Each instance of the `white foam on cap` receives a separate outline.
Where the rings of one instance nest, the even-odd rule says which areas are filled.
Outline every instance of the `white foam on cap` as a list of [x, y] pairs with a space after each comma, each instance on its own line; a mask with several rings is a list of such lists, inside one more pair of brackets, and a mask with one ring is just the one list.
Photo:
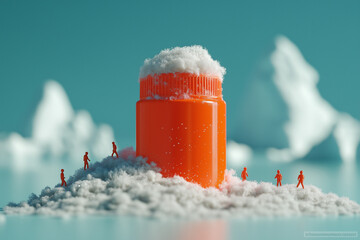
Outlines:
[[163, 50], [157, 55], [150, 59], [146, 59], [143, 66], [141, 67], [140, 72], [139, 78], [142, 79], [149, 75], [152, 75], [166, 73], [191, 73], [199, 75], [201, 74], [215, 76], [219, 77], [222, 81], [226, 71], [226, 69], [220, 65], [220, 63], [212, 58], [208, 52], [208, 50], [198, 45], [193, 45], [195, 46], [178, 47]]

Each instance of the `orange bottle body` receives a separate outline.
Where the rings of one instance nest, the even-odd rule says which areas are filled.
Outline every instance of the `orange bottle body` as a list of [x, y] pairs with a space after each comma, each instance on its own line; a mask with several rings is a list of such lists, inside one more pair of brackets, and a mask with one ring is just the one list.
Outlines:
[[[148, 158], [148, 162], [155, 162], [160, 169], [164, 177], [171, 177], [178, 175], [191, 182], [197, 183], [204, 187], [217, 187], [223, 180], [226, 167], [226, 104], [222, 98], [213, 94], [215, 92], [220, 90], [213, 86], [221, 85], [218, 79], [205, 80], [204, 84], [198, 85], [194, 84], [195, 88], [188, 88], [193, 82], [189, 80], [189, 76], [195, 77], [194, 81], [197, 82], [199, 77], [192, 74], [181, 74], [174, 76], [163, 74], [163, 76], [170, 77], [165, 79], [160, 77], [155, 81], [152, 79], [148, 80], [153, 83], [155, 88], [159, 88], [158, 84], [164, 84], [164, 89], [157, 90], [151, 87], [152, 90], [141, 88], [143, 90], [161, 95], [154, 99], [146, 98], [144, 93], [142, 99], [136, 103], [136, 154]], [[179, 87], [175, 89], [178, 94], [177, 97], [173, 97], [173, 88], [169, 82], [174, 82]], [[201, 88], [200, 91], [193, 91], [196, 87]], [[185, 92], [187, 97], [179, 97]], [[143, 82], [145, 84], [149, 85], [149, 83]], [[200, 92], [205, 94], [197, 94]]]

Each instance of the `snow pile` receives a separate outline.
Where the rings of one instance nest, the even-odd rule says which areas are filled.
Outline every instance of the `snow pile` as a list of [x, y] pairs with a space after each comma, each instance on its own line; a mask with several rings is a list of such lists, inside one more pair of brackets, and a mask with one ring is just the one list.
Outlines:
[[96, 126], [88, 112], [83, 110], [76, 112], [73, 109], [65, 91], [60, 84], [54, 81], [49, 81], [45, 84], [43, 97], [36, 110], [33, 120], [32, 129], [32, 135], [28, 138], [24, 137], [17, 133], [12, 133], [8, 136], [0, 140], [0, 165], [12, 164], [11, 167], [16, 170], [35, 169], [41, 162], [62, 159], [77, 159], [83, 155], [85, 151], [88, 151], [94, 156], [98, 158], [107, 155], [111, 148], [111, 143], [114, 139], [113, 129], [108, 125], [104, 124]]
[[[275, 42], [275, 48], [268, 58], [263, 61], [258, 73], [251, 82], [245, 98], [242, 102], [246, 103], [239, 110], [240, 120], [237, 127], [234, 139], [245, 143], [255, 148], [268, 148], [268, 157], [273, 160], [289, 161], [309, 156], [314, 148], [321, 144], [316, 150], [322, 152], [318, 155], [334, 158], [339, 154], [344, 161], [354, 161], [356, 157], [356, 151], [360, 137], [360, 123], [349, 115], [337, 111], [321, 96], [317, 86], [319, 79], [319, 74], [304, 58], [295, 44], [285, 37], [278, 37]], [[328, 143], [336, 145], [337, 152], [331, 156], [334, 146]]]
[[140, 70], [140, 79], [150, 75], [165, 73], [182, 73], [184, 72], [198, 74], [211, 75], [219, 77], [222, 80], [226, 72], [226, 69], [220, 65], [218, 61], [213, 60], [208, 51], [201, 46], [196, 45], [194, 46], [180, 47], [176, 47], [172, 49], [168, 49], [162, 50], [159, 54], [155, 56], [151, 59], [146, 59], [143, 65]]
[[204, 189], [198, 185], [187, 182], [182, 177], [163, 178], [154, 165], [150, 165], [141, 157], [136, 157], [132, 149], [126, 149], [119, 153], [122, 158], [116, 159], [109, 157], [90, 166], [89, 170], [85, 171], [80, 168], [68, 181], [68, 187], [64, 188], [58, 185], [54, 188], [46, 187], [39, 196], [31, 195], [28, 201], [17, 204], [11, 203], [3, 209], [6, 214], [40, 214], [61, 216], [85, 214], [124, 214], [162, 218], [176, 217], [185, 218], [198, 218], [221, 217], [290, 216], [313, 215], [349, 215], [360, 214], [360, 206], [347, 198], [341, 198], [334, 194], [324, 194], [316, 187], [307, 185], [305, 189], [296, 188], [293, 184], [278, 188], [270, 183], [260, 183], [247, 181], [243, 182], [235, 176], [233, 171], [227, 172], [226, 179], [219, 189], [212, 188]]

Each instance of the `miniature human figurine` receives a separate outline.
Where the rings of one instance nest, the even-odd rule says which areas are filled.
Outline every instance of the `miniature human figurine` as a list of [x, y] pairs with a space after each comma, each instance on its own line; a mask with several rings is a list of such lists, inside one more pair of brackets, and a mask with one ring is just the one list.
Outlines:
[[113, 151], [112, 156], [112, 158], [114, 154], [116, 154], [116, 158], [118, 158], [119, 157], [117, 151], [117, 147], [115, 143], [116, 142], [112, 142], [113, 147]]
[[245, 166], [244, 169], [241, 174], [242, 181], [245, 181], [248, 176], [247, 169]]
[[283, 185], [281, 184], [282, 176], [280, 173], [280, 170], [277, 170], [277, 173], [275, 177], [277, 180], [277, 185], [276, 186], [280, 185], [281, 186]]
[[88, 152], [85, 152], [85, 154], [83, 158], [84, 164], [84, 170], [88, 169], [89, 167], [88, 161], [90, 161], [90, 159], [88, 157]]
[[300, 174], [298, 177], [299, 183], [298, 181], [297, 188], [301, 183], [303, 190], [304, 188], [303, 182], [304, 178], [303, 171], [301, 169]]
[[61, 172], [60, 177], [62, 182], [61, 185], [62, 187], [65, 183], [65, 188], [67, 185], [67, 184], [65, 180], [64, 171], [64, 169], [61, 169]]

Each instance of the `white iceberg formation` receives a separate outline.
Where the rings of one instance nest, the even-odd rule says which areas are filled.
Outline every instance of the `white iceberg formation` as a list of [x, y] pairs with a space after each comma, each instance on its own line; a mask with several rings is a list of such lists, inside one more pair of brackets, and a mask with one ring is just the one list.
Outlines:
[[176, 48], [162, 50], [159, 54], [150, 59], [146, 59], [143, 65], [140, 70], [140, 79], [150, 75], [165, 73], [184, 73], [184, 72], [197, 74], [212, 75], [219, 77], [222, 80], [226, 72], [226, 69], [220, 65], [218, 61], [213, 60], [211, 56], [208, 52], [208, 50], [198, 45], [193, 46], [181, 47], [174, 47]]
[[306, 185], [305, 189], [297, 188], [293, 184], [277, 187], [270, 183], [262, 182], [242, 181], [234, 175], [233, 171], [227, 172], [226, 179], [219, 189], [213, 188], [204, 189], [198, 185], [185, 181], [182, 177], [163, 178], [154, 164], [149, 164], [141, 157], [136, 157], [132, 149], [126, 149], [120, 152], [120, 159], [109, 157], [100, 162], [91, 165], [88, 171], [80, 169], [67, 180], [68, 186], [62, 188], [59, 184], [53, 188], [46, 187], [39, 196], [32, 194], [28, 201], [17, 204], [11, 203], [4, 207], [4, 214], [39, 214], [60, 216], [90, 214], [105, 214], [134, 215], [161, 218], [170, 218], [174, 217], [187, 218], [234, 217], [278, 216], [329, 215], [360, 215], [360, 205], [346, 198], [339, 197], [333, 193], [326, 194], [314, 186]]
[[[298, 48], [286, 37], [278, 37], [275, 42], [275, 49], [267, 60], [262, 63], [260, 71], [253, 79], [243, 101], [245, 103], [239, 110], [240, 119], [233, 139], [246, 143], [255, 148], [268, 148], [268, 157], [273, 160], [286, 161], [306, 157], [314, 147], [324, 142], [329, 138], [335, 137], [339, 154], [344, 161], [354, 161], [356, 157], [356, 150], [359, 144], [360, 132], [360, 123], [349, 115], [337, 111], [321, 96], [317, 88], [317, 84], [319, 80], [319, 74], [304, 58]], [[325, 146], [323, 151], [328, 151]]]
[[32, 132], [30, 137], [24, 137], [17, 133], [11, 133], [7, 137], [0, 139], [0, 164], [9, 166], [16, 170], [31, 169], [35, 169], [43, 162], [70, 159], [81, 159], [85, 151], [100, 159], [104, 156], [108, 155], [111, 150], [111, 143], [114, 139], [113, 129], [108, 125], [104, 124], [96, 126], [88, 112], [83, 110], [79, 111], [74, 111], [68, 98], [64, 90], [60, 84], [54, 81], [48, 81], [45, 85], [42, 99], [37, 107], [32, 124]]

